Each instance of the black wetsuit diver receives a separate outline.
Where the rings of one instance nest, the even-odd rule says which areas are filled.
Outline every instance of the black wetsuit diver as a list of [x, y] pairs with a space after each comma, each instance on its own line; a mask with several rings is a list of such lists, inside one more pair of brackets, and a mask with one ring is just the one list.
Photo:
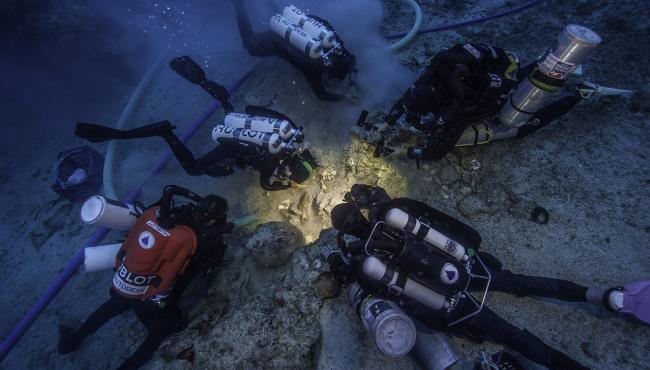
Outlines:
[[[316, 166], [316, 161], [308, 149], [284, 150], [277, 154], [272, 154], [253, 146], [245, 146], [234, 143], [222, 143], [203, 156], [196, 158], [174, 133], [172, 124], [166, 120], [130, 130], [120, 130], [89, 123], [78, 123], [75, 132], [77, 136], [92, 142], [161, 136], [167, 143], [175, 156], [187, 173], [192, 176], [206, 175], [215, 177], [231, 175], [235, 167], [244, 168], [249, 166], [260, 172], [260, 184], [263, 189], [271, 191], [287, 189], [291, 186], [291, 181], [301, 184], [307, 180]], [[198, 64], [189, 57], [185, 56], [173, 59], [170, 63], [171, 68], [191, 83], [198, 85], [220, 102], [226, 113], [234, 112], [234, 108], [230, 101], [230, 95], [224, 87], [213, 81], [207, 80], [205, 73]], [[245, 113], [288, 121], [293, 125], [292, 121], [280, 113], [267, 108], [252, 105], [246, 107]]]
[[[99, 307], [77, 329], [61, 326], [58, 347], [59, 353], [66, 354], [76, 350], [83, 340], [113, 318], [129, 310], [133, 310], [138, 319], [147, 328], [147, 336], [134, 353], [120, 365], [119, 369], [137, 369], [148, 361], [166, 337], [183, 329], [187, 324], [179, 305], [180, 297], [194, 277], [209, 270], [222, 262], [226, 245], [221, 235], [232, 231], [234, 224], [226, 222], [228, 205], [225, 199], [215, 195], [210, 195], [200, 198], [186, 189], [169, 185], [160, 200], [141, 215], [124, 242], [115, 262], [115, 275], [108, 300]], [[189, 194], [196, 203], [173, 207], [171, 202], [172, 196]], [[151, 278], [150, 286], [138, 285], [139, 279], [143, 280]], [[170, 287], [163, 290], [163, 286]]]
[[[339, 231], [337, 238], [340, 249], [326, 246], [322, 250], [337, 280], [344, 286], [357, 281], [366, 293], [394, 301], [409, 315], [433, 329], [447, 331], [454, 335], [463, 336], [477, 342], [492, 341], [509, 346], [531, 360], [551, 369], [582, 369], [586, 368], [565, 354], [549, 346], [526, 330], [515, 327], [485, 306], [474, 316], [452, 326], [448, 325], [478, 309], [469, 299], [460, 299], [452, 310], [441, 309], [435, 310], [403, 294], [405, 276], [448, 298], [453, 297], [464, 288], [468, 281], [470, 290], [485, 290], [485, 280], [468, 278], [465, 261], [461, 262], [422, 240], [428, 228], [420, 227], [417, 237], [377, 222], [384, 220], [389, 209], [398, 208], [443, 234], [452, 236], [453, 241], [467, 247], [472, 274], [484, 274], [474, 255], [480, 256], [491, 276], [489, 289], [521, 296], [547, 297], [567, 301], [591, 301], [612, 309], [607, 303], [613, 290], [586, 287], [564, 280], [518, 274], [505, 270], [496, 258], [478, 249], [481, 242], [481, 235], [469, 226], [421, 202], [407, 198], [391, 199], [382, 188], [365, 185], [354, 185], [345, 198], [347, 202], [334, 207], [331, 214], [333, 227]], [[384, 274], [385, 284], [371, 279], [364, 272], [363, 263], [370, 256], [375, 256], [401, 274], [397, 279], [397, 285], [389, 288], [386, 284], [395, 277]], [[445, 248], [453, 251], [456, 244], [448, 243]], [[376, 229], [366, 247], [366, 242], [376, 224]], [[361, 213], [361, 209], [368, 209], [368, 219]], [[360, 239], [350, 242], [346, 234]], [[409, 220], [406, 227], [416, 225]]]
[[[498, 123], [497, 115], [501, 107], [507, 100], [508, 94], [536, 68], [537, 60], [520, 68], [519, 61], [515, 54], [494, 46], [477, 43], [456, 44], [451, 48], [435, 54], [429, 65], [393, 107], [387, 118], [388, 124], [394, 124], [397, 119], [406, 113], [406, 121], [426, 134], [425, 146], [408, 149], [408, 158], [429, 159], [438, 160], [451, 150], [469, 125], [486, 119], [493, 123]], [[520, 138], [546, 125], [565, 114], [584, 98], [593, 95], [595, 85], [586, 83], [578, 86], [570, 94], [550, 103], [538, 111], [527, 123], [507, 135]], [[432, 115], [430, 119], [422, 120], [428, 115]]]
[[[332, 53], [331, 64], [327, 65], [320, 59], [313, 59], [270, 30], [260, 33], [255, 33], [252, 27], [245, 7], [244, 0], [232, 0], [236, 10], [239, 29], [243, 44], [250, 55], [263, 57], [272, 55], [277, 56], [287, 61], [303, 73], [308, 83], [319, 99], [327, 101], [335, 101], [343, 99], [343, 96], [325, 91], [325, 82], [334, 79], [342, 80], [356, 71], [356, 57], [343, 47], [343, 42], [337, 37], [337, 41], [341, 46], [340, 54]], [[327, 21], [313, 15], [309, 15], [332, 30], [334, 29]]]

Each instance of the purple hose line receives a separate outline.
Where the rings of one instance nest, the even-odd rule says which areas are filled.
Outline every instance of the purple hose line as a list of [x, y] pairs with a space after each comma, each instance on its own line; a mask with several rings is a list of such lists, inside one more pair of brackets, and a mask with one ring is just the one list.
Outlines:
[[[519, 6], [491, 15], [450, 24], [442, 25], [420, 30], [417, 34], [425, 33], [442, 31], [480, 23], [526, 10], [541, 3], [544, 0], [531, 0]], [[383, 36], [387, 39], [391, 39], [403, 37], [407, 35], [406, 31], [405, 33], [399, 33]]]
[[[6, 338], [0, 343], [0, 362], [2, 362], [38, 317], [47, 307], [69, 280], [79, 269], [84, 261], [84, 248], [94, 246], [100, 243], [110, 230], [100, 226], [79, 251], [69, 261], [65, 268], [55, 279], [50, 285], [45, 293], [31, 308]], [[150, 179], [158, 175], [170, 160], [173, 154], [169, 150], [146, 175], [142, 183], [131, 192], [124, 201], [127, 203], [133, 203], [139, 196], [145, 183]], [[210, 116], [220, 108], [220, 103], [216, 102], [187, 130], [181, 135], [180, 139], [183, 143], [196, 132]], [[231, 93], [237, 90], [250, 76], [256, 68], [257, 64], [235, 82], [229, 89]]]

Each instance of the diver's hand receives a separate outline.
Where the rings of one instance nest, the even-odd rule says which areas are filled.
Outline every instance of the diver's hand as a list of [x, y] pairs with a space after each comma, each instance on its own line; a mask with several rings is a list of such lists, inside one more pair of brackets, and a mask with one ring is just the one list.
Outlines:
[[170, 61], [170, 66], [175, 72], [188, 81], [194, 84], [199, 84], [203, 83], [206, 79], [205, 73], [199, 65], [193, 60], [188, 56], [183, 56], [175, 58]]
[[322, 255], [325, 260], [329, 262], [329, 258], [335, 254], [339, 254], [343, 257], [343, 254], [339, 248], [333, 245], [328, 244], [324, 244], [319, 247], [319, 248]]

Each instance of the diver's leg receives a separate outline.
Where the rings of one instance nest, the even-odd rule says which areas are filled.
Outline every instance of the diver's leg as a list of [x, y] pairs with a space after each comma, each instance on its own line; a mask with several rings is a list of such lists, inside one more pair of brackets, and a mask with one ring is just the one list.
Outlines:
[[523, 275], [513, 273], [507, 270], [498, 271], [494, 270], [490, 270], [492, 277], [491, 284], [492, 290], [513, 294], [519, 296], [534, 296], [552, 298], [567, 301], [587, 301], [586, 295], [588, 287], [582, 286], [569, 281], [558, 279]]
[[239, 31], [245, 49], [253, 56], [264, 56], [271, 55], [273, 50], [272, 35], [268, 32], [256, 34], [253, 29], [245, 7], [244, 0], [232, 0], [235, 8]]
[[118, 297], [112, 297], [104, 303], [90, 315], [78, 329], [74, 330], [62, 326], [61, 329], [58, 347], [59, 353], [63, 354], [71, 352], [75, 350], [83, 340], [83, 339], [97, 331], [103, 325], [114, 317], [122, 313], [130, 308], [128, 302]]
[[[184, 325], [184, 319], [179, 307], [176, 304], [171, 307], [167, 307], [163, 309], [149, 306], [135, 308], [136, 315], [146, 328], [148, 333], [146, 338], [131, 356], [124, 361], [118, 369], [121, 370], [134, 369], [138, 368], [150, 360], [154, 353], [167, 336], [182, 329]], [[143, 303], [147, 305], [150, 303]]]
[[165, 120], [143, 126], [129, 130], [121, 130], [112, 128], [90, 123], [77, 123], [75, 130], [75, 135], [81, 138], [96, 143], [110, 140], [114, 140], [132, 139], [162, 136], [175, 127], [170, 122]]
[[524, 125], [518, 128], [517, 138], [521, 138], [545, 126], [568, 112], [578, 103], [582, 100], [579, 96], [568, 95], [545, 106], [541, 109]]
[[215, 177], [226, 176], [234, 173], [234, 169], [236, 153], [233, 152], [234, 148], [230, 147], [230, 148], [220, 144], [212, 150], [196, 160], [195, 167], [203, 174]]
[[506, 345], [520, 353], [529, 359], [552, 370], [569, 370], [588, 369], [565, 354], [547, 345], [540, 339], [526, 330], [518, 328], [514, 326], [499, 316], [488, 308], [484, 307], [481, 312], [468, 322], [459, 324], [455, 330], [458, 334], [465, 335], [478, 341], [487, 340]]

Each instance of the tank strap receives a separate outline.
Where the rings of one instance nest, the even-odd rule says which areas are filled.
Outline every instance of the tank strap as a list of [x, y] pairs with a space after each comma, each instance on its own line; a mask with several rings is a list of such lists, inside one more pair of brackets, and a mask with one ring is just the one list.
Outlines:
[[407, 279], [406, 274], [402, 273], [400, 274], [399, 274], [395, 285], [398, 287], [399, 287], [399, 293], [403, 292]]
[[416, 219], [412, 216], [409, 215], [407, 222], [404, 228], [405, 230], [406, 231], [410, 233], [415, 229], [416, 223]]
[[428, 233], [430, 229], [430, 227], [421, 223], [418, 231], [415, 236], [418, 239], [422, 241], [423, 240], [424, 240]]

